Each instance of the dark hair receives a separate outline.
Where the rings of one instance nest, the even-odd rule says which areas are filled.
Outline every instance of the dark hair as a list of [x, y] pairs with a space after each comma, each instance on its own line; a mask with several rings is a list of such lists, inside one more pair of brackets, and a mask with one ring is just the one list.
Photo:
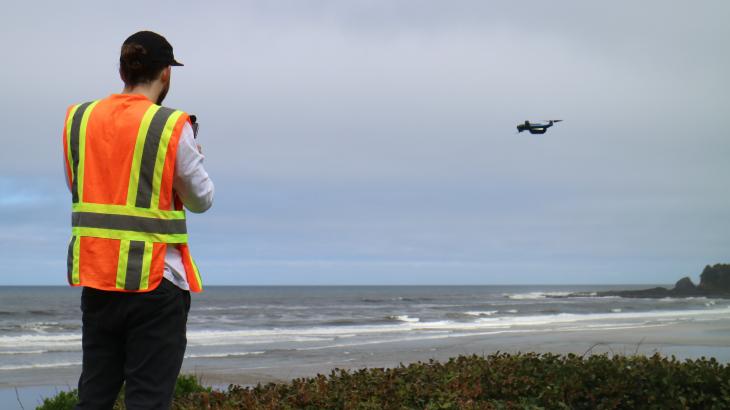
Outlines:
[[147, 51], [142, 45], [135, 43], [128, 43], [122, 45], [120, 57], [120, 75], [127, 86], [135, 86], [143, 83], [147, 83], [155, 79], [168, 64], [159, 62], [151, 61], [147, 55]]

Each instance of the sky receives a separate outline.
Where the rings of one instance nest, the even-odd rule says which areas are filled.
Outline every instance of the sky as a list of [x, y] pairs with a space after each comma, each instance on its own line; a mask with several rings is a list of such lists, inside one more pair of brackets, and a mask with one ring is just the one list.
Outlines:
[[[164, 34], [184, 67], [175, 67], [165, 105], [197, 114], [206, 167], [217, 188], [213, 207], [204, 214], [187, 214], [191, 249], [207, 285], [305, 285], [670, 284], [687, 275], [697, 283], [704, 265], [730, 262], [730, 143], [727, 124], [730, 105], [729, 2], [611, 1], [283, 1], [212, 2], [132, 1], [16, 2], [4, 6], [0, 21], [2, 126], [0, 162], [0, 257], [4, 264], [0, 285], [65, 285], [71, 202], [63, 177], [61, 135], [67, 106], [121, 92], [117, 57], [124, 38], [143, 28]], [[515, 126], [524, 120], [564, 119], [544, 135], [517, 134]]]

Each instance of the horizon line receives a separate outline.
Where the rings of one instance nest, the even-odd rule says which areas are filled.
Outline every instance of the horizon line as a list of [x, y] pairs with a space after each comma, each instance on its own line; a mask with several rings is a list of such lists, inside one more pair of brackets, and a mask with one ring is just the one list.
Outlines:
[[[490, 283], [473, 283], [451, 284], [434, 283], [420, 284], [410, 284], [406, 283], [400, 284], [368, 284], [364, 283], [360, 284], [286, 284], [214, 284], [206, 285], [204, 289], [208, 287], [226, 287], [230, 286], [271, 287], [335, 287], [335, 286], [342, 287], [348, 286], [353, 287], [380, 286], [381, 287], [424, 286], [450, 286], [454, 287], [461, 286], [587, 286], [618, 285], [644, 285], [648, 286], [657, 285], [673, 285], [670, 283], [635, 283], [631, 282], [623, 283], [615, 282], [617, 283]], [[0, 287], [57, 287], [80, 288], [83, 286], [72, 286], [60, 284], [0, 284]]]

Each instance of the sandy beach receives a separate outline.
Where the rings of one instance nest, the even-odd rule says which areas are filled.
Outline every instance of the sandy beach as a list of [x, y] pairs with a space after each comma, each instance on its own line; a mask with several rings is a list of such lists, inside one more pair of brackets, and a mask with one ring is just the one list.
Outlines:
[[379, 343], [367, 345], [353, 346], [347, 350], [334, 352], [331, 360], [324, 363], [304, 360], [293, 361], [285, 366], [269, 367], [246, 367], [244, 363], [233, 363], [236, 361], [222, 361], [218, 367], [199, 367], [189, 362], [184, 365], [184, 371], [199, 375], [204, 383], [217, 386], [225, 386], [229, 384], [249, 385], [271, 382], [284, 382], [293, 378], [313, 376], [319, 373], [328, 374], [333, 368], [356, 369], [368, 367], [392, 367], [404, 364], [433, 359], [443, 361], [459, 355], [482, 354], [486, 355], [497, 352], [548, 352], [564, 354], [638, 354], [650, 355], [657, 353], [668, 356], [675, 355], [680, 361], [688, 358], [713, 357], [724, 363], [730, 362], [730, 319], [718, 321], [698, 322], [681, 324], [589, 330], [555, 331], [548, 329], [541, 331], [515, 329], [460, 337], [436, 337], [427, 340]]

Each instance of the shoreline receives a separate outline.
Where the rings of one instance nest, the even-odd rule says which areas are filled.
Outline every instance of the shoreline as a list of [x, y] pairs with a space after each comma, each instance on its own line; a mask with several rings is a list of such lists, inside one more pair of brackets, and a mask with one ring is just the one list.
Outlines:
[[[648, 356], [656, 352], [669, 356], [673, 354], [679, 359], [707, 357], [715, 357], [719, 362], [730, 363], [730, 317], [710, 320], [697, 320], [680, 323], [629, 325], [615, 324], [605, 327], [596, 324], [594, 328], [578, 327], [557, 330], [549, 326], [514, 326], [504, 329], [494, 329], [457, 335], [434, 332], [434, 335], [373, 342], [342, 343], [323, 347], [303, 347], [296, 349], [298, 356], [275, 356], [276, 352], [271, 350], [272, 357], [261, 359], [255, 356], [211, 358], [185, 358], [181, 372], [195, 374], [211, 380], [211, 384], [255, 384], [256, 380], [267, 381], [287, 381], [294, 377], [314, 376], [318, 373], [328, 373], [335, 367], [353, 369], [368, 367], [396, 367], [400, 363], [413, 363], [418, 361], [443, 360], [459, 355], [482, 354], [487, 355], [498, 351], [510, 353], [526, 352], [567, 354], [572, 353], [581, 355], [586, 353], [633, 354], [637, 352]], [[80, 372], [80, 364], [26, 371], [28, 378], [15, 378], [14, 382], [0, 381], [0, 389], [40, 386], [75, 386]], [[328, 351], [326, 362], [321, 361], [321, 350]], [[44, 372], [41, 378], [33, 374], [40, 371]], [[308, 351], [317, 351], [318, 354], [307, 355]]]
[[730, 363], [730, 319], [702, 322], [692, 322], [677, 324], [615, 327], [608, 329], [584, 330], [529, 330], [511, 329], [464, 336], [439, 338], [401, 342], [386, 342], [368, 345], [350, 346], [344, 351], [332, 348], [333, 354], [330, 361], [323, 363], [290, 363], [286, 365], [249, 367], [225, 366], [204, 368], [191, 364], [183, 365], [183, 371], [200, 376], [203, 384], [225, 386], [232, 384], [251, 386], [259, 382], [288, 382], [293, 378], [314, 376], [318, 373], [328, 374], [335, 368], [358, 370], [363, 368], [384, 367], [396, 367], [401, 363], [428, 362], [430, 358], [442, 362], [459, 355], [487, 355], [498, 352], [515, 353], [598, 354], [632, 355], [636, 353], [650, 356], [656, 353], [666, 356], [675, 356], [680, 360], [711, 357], [722, 363]]
[[[664, 356], [674, 355], [680, 360], [713, 356], [719, 363], [730, 363], [730, 318], [724, 319], [666, 324], [659, 323], [639, 326], [614, 326], [606, 328], [563, 330], [557, 331], [548, 327], [541, 329], [516, 327], [460, 336], [436, 335], [432, 338], [357, 344], [347, 346], [316, 348], [332, 350], [326, 362], [321, 362], [321, 353], [292, 358], [284, 357], [267, 365], [254, 365], [250, 357], [224, 358], [213, 360], [185, 359], [181, 373], [197, 375], [202, 384], [225, 390], [231, 383], [243, 387], [269, 383], [287, 383], [296, 378], [315, 376], [319, 373], [327, 375], [335, 368], [354, 370], [366, 368], [395, 367], [432, 359], [442, 362], [460, 355], [487, 355], [499, 352], [511, 353], [604, 354], [632, 355], [636, 353], [649, 356], [657, 352]], [[41, 401], [41, 397], [50, 397], [59, 391], [74, 388], [80, 373], [80, 366], [44, 369], [45, 383], [0, 383], [0, 402], [16, 405], [16, 386], [24, 406]]]

